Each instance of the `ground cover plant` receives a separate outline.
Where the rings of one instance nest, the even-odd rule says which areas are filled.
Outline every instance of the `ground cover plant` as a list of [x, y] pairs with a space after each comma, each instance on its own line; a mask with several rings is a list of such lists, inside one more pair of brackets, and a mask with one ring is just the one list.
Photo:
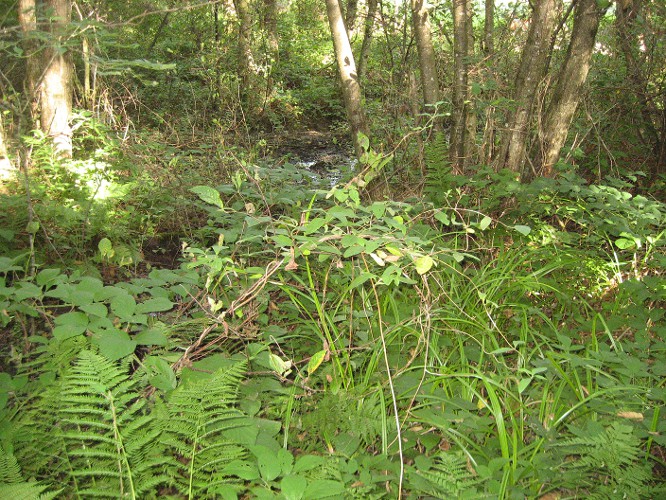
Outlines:
[[666, 320], [664, 164], [665, 157], [663, 7], [653, 0], [624, 1], [438, 2], [316, 1], [150, 2], [0, 1], [0, 211], [0, 498], [434, 499], [666, 498]]

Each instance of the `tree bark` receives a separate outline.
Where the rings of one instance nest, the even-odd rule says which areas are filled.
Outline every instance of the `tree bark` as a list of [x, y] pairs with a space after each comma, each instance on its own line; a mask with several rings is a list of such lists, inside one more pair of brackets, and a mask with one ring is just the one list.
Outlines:
[[514, 95], [515, 109], [507, 121], [507, 126], [503, 136], [501, 150], [496, 162], [496, 169], [507, 168], [526, 178], [526, 172], [522, 171], [525, 161], [530, 121], [539, 86], [545, 75], [548, 61], [551, 37], [556, 25], [557, 20], [562, 4], [562, 0], [535, 0], [534, 12], [531, 21], [525, 46], [523, 50], [514, 86]]
[[468, 94], [468, 46], [469, 42], [468, 29], [468, 14], [467, 10], [468, 4], [467, 0], [453, 0], [452, 4], [454, 27], [454, 79], [452, 103], [453, 107], [453, 120], [450, 139], [450, 158], [454, 173], [463, 174], [467, 157], [466, 139], [467, 131], [466, 122]]
[[251, 46], [252, 32], [252, 26], [248, 0], [234, 0], [234, 4], [238, 20], [238, 73], [240, 85], [240, 92], [241, 100], [246, 108], [246, 112], [250, 117], [255, 116], [258, 107], [255, 101], [254, 90], [254, 80], [255, 64]]
[[19, 0], [18, 7], [18, 17], [23, 36], [22, 41], [22, 46], [24, 51], [26, 63], [26, 75], [24, 83], [24, 91], [31, 103], [32, 118], [36, 121], [37, 115], [36, 99], [37, 93], [37, 86], [40, 76], [38, 48], [35, 36], [37, 30], [36, 11], [36, 5], [35, 0]]
[[347, 27], [348, 36], [351, 37], [354, 31], [356, 19], [358, 8], [358, 0], [347, 0], [346, 5], [344, 18], [346, 29]]
[[437, 73], [436, 60], [432, 39], [430, 23], [429, 18], [430, 10], [426, 0], [411, 0], [412, 17], [415, 37], [418, 51], [423, 96], [425, 111], [429, 113], [435, 113], [436, 104], [439, 100], [439, 86]]
[[46, 0], [45, 4], [50, 18], [49, 31], [51, 38], [42, 55], [43, 68], [41, 80], [39, 87], [39, 96], [41, 107], [40, 121], [42, 131], [52, 140], [55, 151], [60, 157], [72, 157], [72, 130], [69, 123], [71, 115], [73, 90], [73, 65], [70, 52], [65, 48], [67, 33], [67, 28], [71, 22], [72, 9], [70, 0]]
[[604, 12], [598, 5], [597, 0], [578, 0], [574, 14], [574, 22], [570, 42], [565, 60], [559, 75], [553, 97], [547, 109], [543, 130], [540, 142], [540, 157], [536, 158], [536, 163], [542, 163], [541, 175], [550, 177], [554, 165], [559, 158], [560, 152], [566, 141], [568, 131], [579, 103], [582, 89], [587, 78], [599, 24]]
[[483, 53], [487, 56], [494, 53], [494, 20], [495, 4], [494, 0], [485, 0], [484, 11], [484, 28], [483, 47], [482, 45]]
[[355, 62], [339, 4], [339, 0], [326, 0], [327, 12], [341, 82], [343, 98], [350, 127], [356, 155], [360, 157], [363, 152], [359, 139], [359, 132], [368, 137], [367, 122], [363, 106], [361, 88], [358, 80]]
[[375, 16], [377, 10], [378, 0], [368, 0], [367, 8], [368, 8], [364, 26], [364, 34], [358, 62], [358, 76], [359, 82], [362, 82], [365, 76], [370, 49], [373, 36]]

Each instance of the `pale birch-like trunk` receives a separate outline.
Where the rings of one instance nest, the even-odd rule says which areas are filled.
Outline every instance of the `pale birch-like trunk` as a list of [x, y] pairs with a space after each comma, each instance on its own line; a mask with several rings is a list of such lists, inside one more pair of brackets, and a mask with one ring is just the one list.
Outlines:
[[569, 129], [581, 97], [581, 92], [587, 77], [593, 52], [600, 21], [604, 11], [598, 5], [597, 0], [578, 0], [575, 10], [573, 27], [570, 42], [565, 60], [559, 75], [553, 97], [547, 109], [540, 141], [540, 157], [536, 158], [536, 163], [541, 162], [542, 166], [541, 175], [550, 177], [554, 165], [559, 158], [560, 152], [566, 141]]
[[486, 56], [494, 53], [494, 24], [495, 4], [495, 0], [485, 0], [484, 11], [484, 21], [483, 52]]
[[67, 29], [71, 22], [72, 8], [70, 0], [47, 0], [44, 5], [50, 15], [49, 32], [51, 37], [42, 54], [43, 67], [39, 89], [39, 97], [41, 108], [40, 119], [41, 129], [52, 141], [54, 149], [59, 156], [66, 157], [72, 157], [72, 130], [70, 125], [73, 91], [73, 65], [70, 52], [63, 48], [67, 42]]
[[466, 147], [467, 143], [466, 137], [467, 133], [466, 121], [467, 109], [466, 103], [468, 99], [468, 70], [467, 66], [469, 37], [467, 31], [468, 25], [467, 0], [453, 0], [452, 4], [454, 25], [454, 80], [452, 105], [453, 103], [453, 120], [450, 138], [450, 158], [454, 172], [460, 174], [464, 171], [467, 155]]
[[361, 88], [358, 80], [355, 62], [348, 36], [342, 15], [339, 0], [326, 0], [327, 12], [341, 83], [343, 98], [355, 148], [356, 155], [360, 157], [363, 151], [359, 141], [359, 132], [368, 137], [367, 119], [364, 112]]
[[527, 40], [523, 50], [514, 86], [514, 97], [515, 109], [508, 118], [505, 131], [502, 138], [502, 145], [496, 163], [497, 169], [508, 168], [521, 176], [525, 162], [530, 121], [539, 86], [545, 75], [548, 62], [551, 38], [556, 26], [558, 16], [561, 10], [562, 0], [536, 0], [534, 11], [530, 24]]

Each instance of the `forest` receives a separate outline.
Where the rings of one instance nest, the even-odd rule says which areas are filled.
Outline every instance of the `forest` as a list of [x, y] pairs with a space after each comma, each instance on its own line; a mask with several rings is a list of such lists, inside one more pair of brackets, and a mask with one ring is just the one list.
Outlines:
[[263, 499], [666, 499], [666, 3], [657, 0], [0, 0], [0, 498]]

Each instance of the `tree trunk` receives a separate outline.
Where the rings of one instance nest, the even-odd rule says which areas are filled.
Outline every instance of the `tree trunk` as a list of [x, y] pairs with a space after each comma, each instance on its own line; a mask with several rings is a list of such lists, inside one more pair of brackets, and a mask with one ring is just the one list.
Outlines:
[[411, 0], [412, 17], [415, 37], [418, 51], [423, 96], [426, 113], [435, 113], [436, 104], [439, 100], [439, 86], [437, 73], [436, 60], [432, 39], [429, 17], [430, 14], [427, 0]]
[[553, 97], [548, 107], [544, 121], [544, 127], [540, 143], [540, 157], [536, 158], [537, 165], [542, 164], [541, 175], [550, 177], [554, 165], [559, 158], [560, 150], [564, 146], [573, 117], [580, 100], [582, 88], [586, 80], [589, 69], [599, 24], [604, 12], [598, 5], [597, 0], [578, 0], [575, 10], [571, 39], [565, 60], [559, 75]]
[[49, 29], [51, 38], [42, 54], [43, 68], [41, 81], [39, 87], [39, 95], [41, 107], [40, 121], [42, 131], [52, 140], [54, 148], [57, 154], [63, 157], [72, 157], [72, 130], [69, 123], [72, 107], [73, 83], [73, 66], [71, 56], [68, 50], [64, 50], [67, 35], [66, 31], [71, 21], [72, 8], [70, 0], [47, 0], [45, 4], [50, 18]]
[[242, 103], [245, 107], [246, 114], [253, 118], [257, 113], [257, 102], [255, 102], [254, 87], [254, 80], [255, 64], [251, 46], [252, 32], [252, 25], [249, 7], [248, 0], [234, 0], [234, 4], [238, 20], [238, 74], [240, 85], [240, 95]]
[[[0, 182], [3, 181], [9, 180], [12, 176], [15, 170], [8, 156], [8, 153], [6, 145], [6, 139], [5, 132], [3, 124], [3, 116], [0, 112]], [[0, 192], [2, 192], [1, 185], [0, 187]]]
[[551, 37], [556, 25], [558, 15], [561, 9], [562, 0], [536, 0], [534, 13], [531, 20], [526, 43], [522, 53], [514, 87], [515, 109], [507, 121], [507, 127], [503, 136], [501, 150], [496, 162], [497, 169], [507, 168], [519, 174], [523, 174], [530, 121], [539, 86], [544, 76], [547, 67]]
[[484, 33], [482, 49], [484, 54], [487, 56], [493, 54], [494, 50], [494, 18], [495, 4], [494, 0], [485, 0], [484, 13], [485, 13], [484, 22]]
[[[640, 20], [643, 0], [618, 0], [616, 8], [616, 20], [615, 25], [621, 51], [625, 62], [628, 79], [638, 104], [638, 111], [642, 118], [642, 126], [638, 129], [647, 136], [646, 141], [652, 144], [657, 161], [654, 170], [656, 175], [665, 169], [666, 153], [666, 123], [663, 117], [664, 110], [659, 110], [661, 104], [654, 101], [650, 95], [648, 79], [644, 71], [645, 63], [645, 55], [639, 50], [640, 38], [637, 27], [641, 25]], [[662, 122], [661, 133], [657, 128]]]
[[347, 30], [349, 38], [354, 31], [356, 18], [358, 9], [358, 0], [347, 0], [345, 11], [344, 20]]
[[368, 137], [367, 122], [363, 106], [361, 89], [358, 81], [355, 63], [348, 36], [345, 27], [340, 7], [339, 0], [326, 0], [327, 12], [341, 82], [343, 98], [350, 126], [356, 154], [359, 158], [363, 152], [359, 139], [359, 132]]
[[18, 17], [23, 36], [22, 43], [23, 49], [26, 56], [26, 75], [24, 83], [24, 92], [31, 103], [32, 117], [35, 121], [37, 117], [36, 99], [37, 93], [37, 85], [40, 78], [39, 59], [37, 42], [35, 36], [37, 28], [36, 15], [36, 7], [35, 0], [19, 0], [18, 9]]
[[453, 107], [453, 121], [451, 129], [450, 146], [450, 157], [454, 173], [462, 174], [464, 170], [467, 156], [466, 146], [467, 142], [466, 138], [467, 132], [466, 122], [468, 93], [468, 66], [467, 68], [469, 38], [468, 33], [468, 14], [467, 10], [468, 4], [467, 0], [453, 0], [452, 4], [454, 25], [454, 79], [452, 103]]
[[376, 12], [377, 10], [378, 0], [368, 0], [367, 8], [368, 9], [364, 27], [364, 35], [359, 57], [358, 70], [358, 76], [359, 82], [362, 82], [366, 72], [367, 65], [374, 29], [374, 24]]

